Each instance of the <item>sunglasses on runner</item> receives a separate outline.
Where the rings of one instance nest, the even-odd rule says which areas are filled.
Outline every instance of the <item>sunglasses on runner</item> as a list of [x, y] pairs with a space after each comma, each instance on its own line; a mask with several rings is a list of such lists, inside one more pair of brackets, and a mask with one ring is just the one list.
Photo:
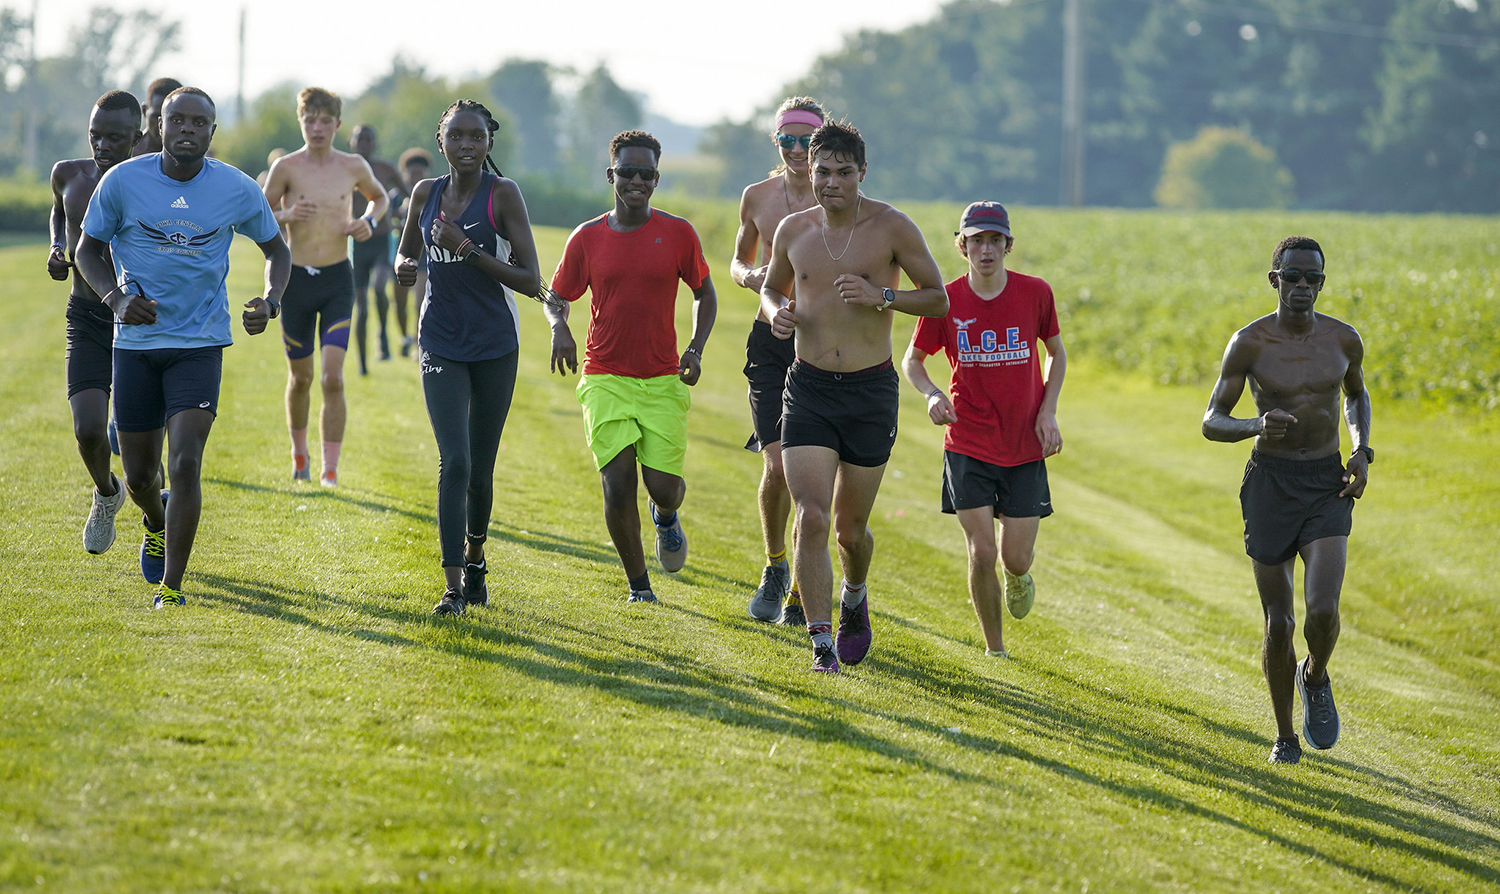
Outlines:
[[782, 150], [790, 150], [800, 143], [803, 149], [809, 149], [812, 135], [810, 134], [799, 136], [795, 136], [788, 134], [777, 134], [773, 138]]
[[658, 169], [650, 167], [624, 166], [618, 166], [613, 168], [616, 177], [624, 181], [634, 180], [638, 175], [642, 180], [648, 182], [655, 180], [658, 176]]
[[1270, 271], [1287, 284], [1294, 284], [1300, 280], [1305, 280], [1310, 286], [1321, 286], [1326, 280], [1326, 274], [1321, 271], [1305, 271], [1293, 268]]

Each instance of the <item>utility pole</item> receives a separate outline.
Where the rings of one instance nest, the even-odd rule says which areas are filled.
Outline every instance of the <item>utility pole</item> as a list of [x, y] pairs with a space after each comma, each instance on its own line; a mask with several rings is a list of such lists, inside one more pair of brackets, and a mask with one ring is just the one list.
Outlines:
[[239, 28], [239, 45], [237, 91], [237, 103], [236, 124], [244, 120], [245, 116], [244, 85], [245, 81], [246, 9], [242, 6], [240, 15]]
[[38, 137], [40, 109], [39, 85], [37, 83], [37, 61], [36, 57], [38, 0], [33, 0], [29, 28], [29, 37], [26, 61], [24, 66], [25, 76], [25, 115], [23, 129], [21, 168], [32, 173], [38, 173]]
[[1085, 57], [1082, 44], [1081, 0], [1065, 0], [1063, 15], [1064, 37], [1063, 68], [1062, 163], [1060, 204], [1075, 207], [1083, 206], [1084, 197], [1085, 129]]

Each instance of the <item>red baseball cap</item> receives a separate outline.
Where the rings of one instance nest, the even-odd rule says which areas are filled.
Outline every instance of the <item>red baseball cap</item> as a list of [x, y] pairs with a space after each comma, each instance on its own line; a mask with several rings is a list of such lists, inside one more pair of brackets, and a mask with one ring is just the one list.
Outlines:
[[996, 232], [1011, 236], [1008, 213], [1001, 203], [990, 201], [981, 201], [970, 204], [961, 215], [959, 235], [966, 237], [985, 231]]

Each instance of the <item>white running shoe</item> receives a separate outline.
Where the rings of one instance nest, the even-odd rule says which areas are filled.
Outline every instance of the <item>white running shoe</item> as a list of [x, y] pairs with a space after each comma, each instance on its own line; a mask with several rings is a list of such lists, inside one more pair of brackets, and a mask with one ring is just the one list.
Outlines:
[[83, 533], [83, 545], [89, 554], [101, 554], [110, 549], [116, 537], [115, 518], [126, 498], [122, 482], [112, 474], [111, 476], [117, 490], [113, 496], [103, 496], [96, 489], [93, 493], [93, 503]]

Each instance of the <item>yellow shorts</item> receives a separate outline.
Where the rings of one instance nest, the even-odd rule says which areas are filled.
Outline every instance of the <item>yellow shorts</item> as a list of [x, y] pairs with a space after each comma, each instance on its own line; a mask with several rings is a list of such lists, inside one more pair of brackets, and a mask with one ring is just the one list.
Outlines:
[[686, 447], [686, 416], [691, 403], [688, 387], [676, 374], [645, 379], [606, 374], [589, 374], [581, 376], [576, 392], [583, 409], [588, 443], [600, 470], [628, 447], [635, 446], [638, 463], [644, 466], [679, 477], [683, 475]]

